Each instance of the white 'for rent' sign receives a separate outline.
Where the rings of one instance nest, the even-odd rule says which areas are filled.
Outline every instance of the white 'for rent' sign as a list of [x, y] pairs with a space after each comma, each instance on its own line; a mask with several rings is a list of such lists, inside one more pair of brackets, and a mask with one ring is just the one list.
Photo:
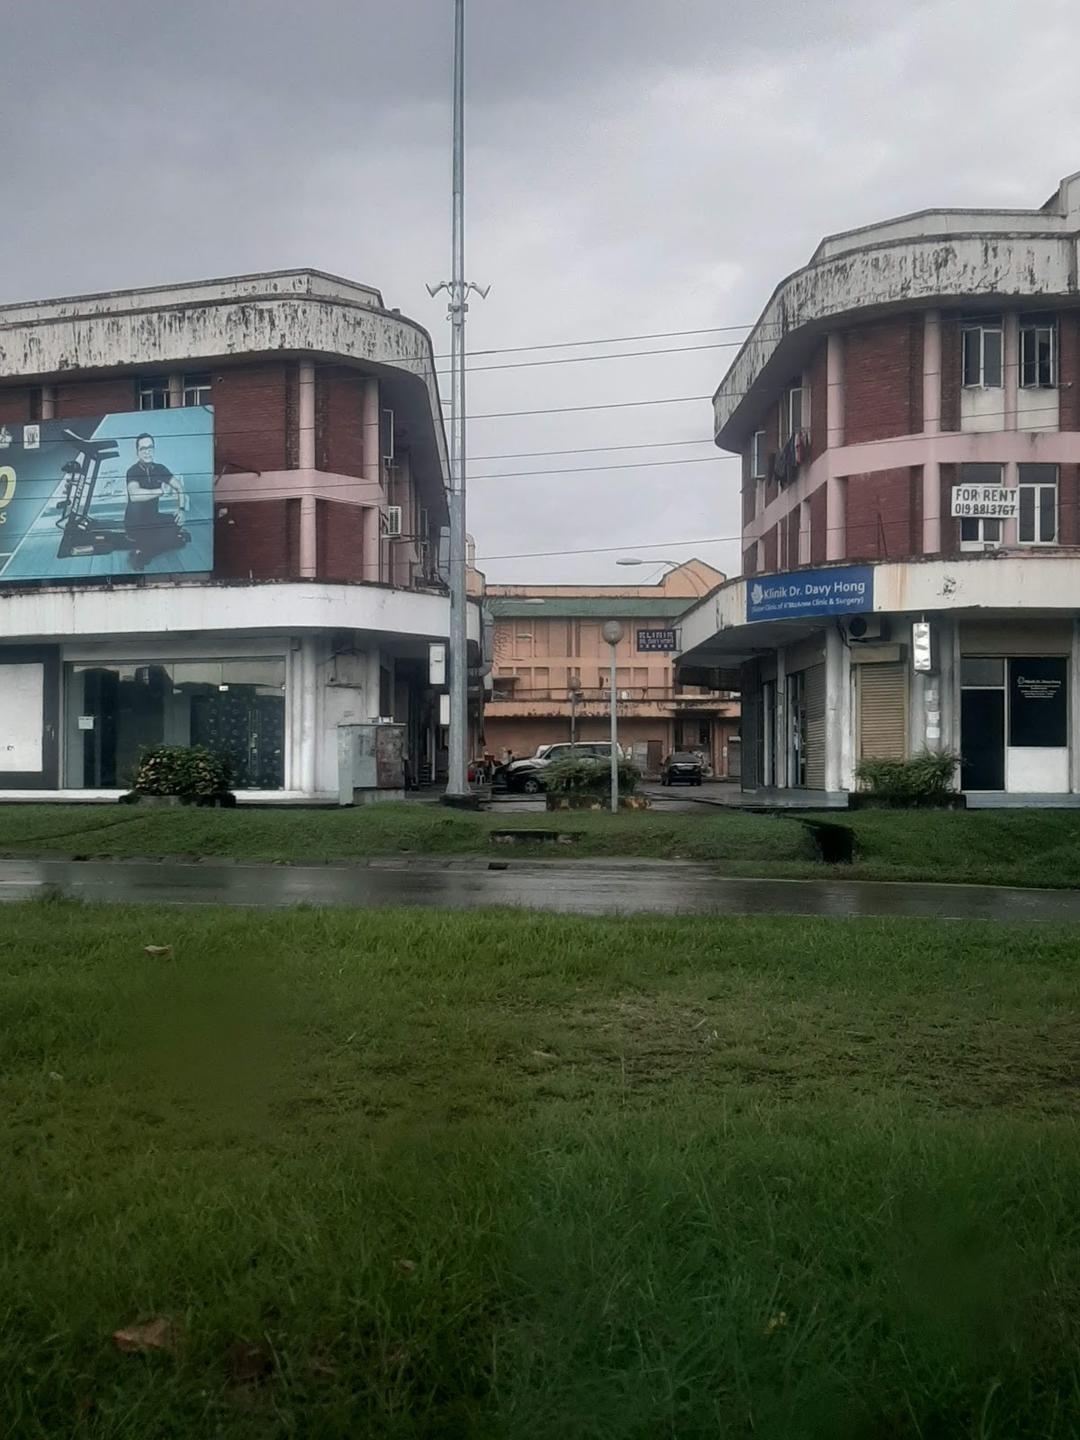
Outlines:
[[1017, 493], [1015, 488], [980, 484], [955, 485], [952, 489], [952, 518], [987, 518], [1010, 519], [1015, 518], [1017, 513]]

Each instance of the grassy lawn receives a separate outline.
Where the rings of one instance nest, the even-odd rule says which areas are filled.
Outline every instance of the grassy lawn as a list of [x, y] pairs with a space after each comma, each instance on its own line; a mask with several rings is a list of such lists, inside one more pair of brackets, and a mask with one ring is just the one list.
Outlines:
[[[602, 1440], [737, 1436], [789, 1440], [1070, 1437], [1080, 1432], [1080, 1137], [1076, 1121], [1080, 985], [1076, 932], [1053, 927], [794, 920], [590, 920], [496, 913], [183, 911], [41, 902], [4, 908], [0, 950], [0, 1400], [5, 1436], [149, 1440], [159, 1437], [597, 1437]], [[175, 1326], [175, 1350], [118, 1354], [111, 1332], [158, 1316]], [[146, 957], [144, 944], [172, 945], [171, 958]]]
[[0, 852], [117, 856], [212, 856], [301, 862], [401, 855], [491, 855], [491, 830], [549, 828], [578, 835], [577, 844], [517, 846], [508, 854], [516, 858], [631, 857], [690, 860], [715, 864], [726, 873], [786, 877], [832, 874], [858, 879], [940, 881], [1067, 887], [1080, 885], [1080, 811], [860, 812], [823, 814], [817, 818], [854, 829], [857, 849], [855, 865], [834, 872], [817, 863], [809, 832], [796, 819], [703, 807], [694, 813], [636, 812], [619, 814], [461, 813], [430, 804], [392, 804], [345, 810], [145, 810], [116, 806], [42, 806], [0, 805]]
[[354, 809], [300, 810], [141, 810], [137, 807], [0, 805], [0, 853], [26, 852], [123, 856], [139, 855], [218, 856], [301, 862], [410, 854], [459, 855], [494, 853], [489, 832], [502, 829], [553, 829], [578, 835], [577, 844], [514, 847], [513, 855], [556, 857], [640, 857], [725, 862], [753, 857], [765, 861], [813, 861], [814, 848], [804, 828], [774, 817], [745, 814], [623, 812], [618, 815], [584, 812], [567, 815], [497, 811], [478, 814], [455, 811], [436, 804], [390, 803]]

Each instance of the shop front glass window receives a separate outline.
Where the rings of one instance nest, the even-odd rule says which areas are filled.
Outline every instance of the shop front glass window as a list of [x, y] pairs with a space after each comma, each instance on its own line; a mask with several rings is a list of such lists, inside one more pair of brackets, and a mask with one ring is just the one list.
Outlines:
[[126, 789], [131, 787], [142, 750], [156, 744], [200, 745], [226, 757], [231, 762], [235, 789], [280, 789], [284, 787], [285, 663], [282, 657], [244, 659], [125, 662], [68, 665], [66, 679], [66, 783], [74, 788]]

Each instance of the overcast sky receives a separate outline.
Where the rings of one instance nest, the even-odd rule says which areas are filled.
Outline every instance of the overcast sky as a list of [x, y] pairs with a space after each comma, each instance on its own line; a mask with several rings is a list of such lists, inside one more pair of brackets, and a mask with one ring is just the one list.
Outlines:
[[[744, 324], [755, 319], [779, 278], [806, 261], [822, 234], [929, 205], [1037, 206], [1080, 161], [1080, 88], [1074, 79], [1080, 20], [1075, 0], [888, 0], [468, 0], [468, 275], [493, 290], [470, 310], [471, 351]], [[308, 264], [373, 284], [449, 348], [444, 297], [430, 301], [423, 285], [448, 275], [451, 0], [36, 0], [0, 0], [4, 219], [0, 232], [0, 302]], [[470, 523], [490, 580], [647, 580], [655, 569], [615, 569], [615, 554], [677, 559], [696, 554], [731, 572], [738, 562], [738, 531], [737, 465], [709, 447], [711, 406], [708, 401], [472, 422]], [[738, 331], [607, 348], [712, 345], [667, 355], [479, 372], [469, 383], [470, 414], [711, 394], [730, 360]], [[480, 474], [673, 459], [680, 464], [482, 481]], [[479, 457], [678, 441], [703, 443], [506, 461]], [[596, 352], [581, 349], [475, 358], [476, 366]], [[612, 552], [520, 560], [495, 557], [602, 547]]]

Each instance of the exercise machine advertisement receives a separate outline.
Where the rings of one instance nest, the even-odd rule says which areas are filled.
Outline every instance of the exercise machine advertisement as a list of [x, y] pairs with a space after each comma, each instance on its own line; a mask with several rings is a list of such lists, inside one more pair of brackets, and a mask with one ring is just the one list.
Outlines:
[[213, 565], [213, 410], [205, 405], [173, 409], [48, 420], [25, 424], [0, 422], [0, 585], [35, 580], [55, 581], [145, 573], [154, 575], [209, 572]]

